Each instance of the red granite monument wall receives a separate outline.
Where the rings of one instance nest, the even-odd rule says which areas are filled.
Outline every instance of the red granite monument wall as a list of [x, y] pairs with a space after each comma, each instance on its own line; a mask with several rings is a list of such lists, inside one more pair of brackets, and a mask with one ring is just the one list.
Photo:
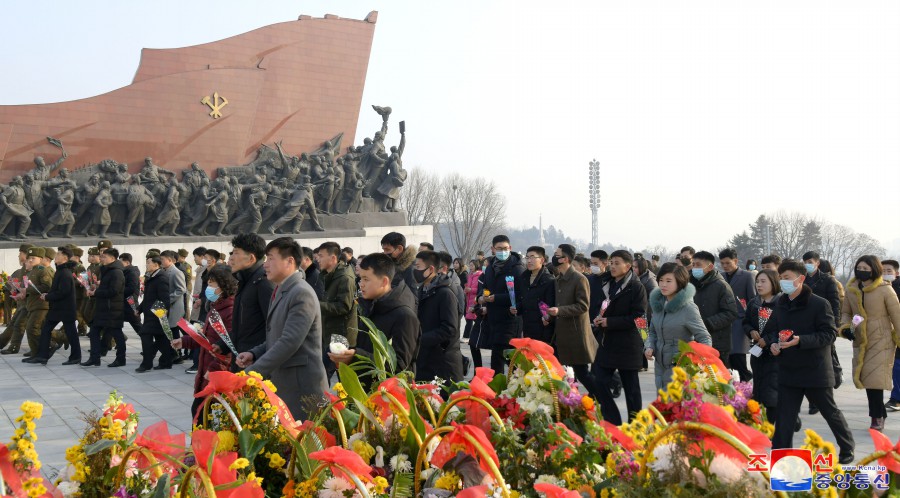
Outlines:
[[[0, 106], [0, 183], [32, 170], [36, 156], [43, 156], [50, 164], [60, 156], [60, 150], [46, 141], [48, 136], [61, 140], [69, 156], [63, 165], [71, 170], [109, 158], [129, 164], [129, 171], [137, 172], [148, 155], [159, 165], [177, 171], [196, 161], [210, 174], [218, 167], [245, 164], [253, 159], [260, 144], [282, 140], [286, 151], [293, 154], [316, 149], [326, 140], [343, 132], [345, 148], [355, 135], [377, 13], [372, 11], [364, 20], [343, 19], [329, 14], [319, 20], [303, 15], [296, 21], [275, 24], [212, 43], [175, 49], [144, 49], [132, 84], [102, 95], [69, 102], [32, 105]], [[212, 107], [227, 99], [227, 104], [218, 108], [222, 117], [211, 117]], [[200, 102], [208, 96], [212, 106]], [[220, 98], [213, 103], [216, 92]]]

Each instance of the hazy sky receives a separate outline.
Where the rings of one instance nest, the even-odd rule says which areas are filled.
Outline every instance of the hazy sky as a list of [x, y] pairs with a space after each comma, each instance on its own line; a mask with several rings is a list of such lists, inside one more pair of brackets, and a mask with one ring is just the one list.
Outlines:
[[[638, 248], [655, 244], [714, 248], [766, 211], [801, 210], [868, 233], [900, 253], [896, 219], [900, 203], [900, 1], [728, 1], [558, 2], [551, 8], [549, 2], [165, 1], [148, 2], [11, 2], [3, 5], [4, 28], [0, 31], [0, 104], [51, 102], [87, 97], [129, 85], [137, 67], [141, 48], [179, 47], [213, 41], [305, 14], [320, 17], [327, 13], [362, 20], [371, 9], [379, 11], [356, 143], [379, 128], [381, 119], [368, 107], [372, 104], [393, 106], [395, 121], [407, 120], [408, 142], [403, 162], [408, 167], [484, 176], [497, 180], [508, 199], [507, 220], [514, 226], [537, 224], [538, 215], [573, 236], [589, 241], [591, 228], [587, 183], [588, 162], [594, 157], [601, 163], [601, 239]], [[399, 139], [394, 128], [387, 141], [394, 144]]]

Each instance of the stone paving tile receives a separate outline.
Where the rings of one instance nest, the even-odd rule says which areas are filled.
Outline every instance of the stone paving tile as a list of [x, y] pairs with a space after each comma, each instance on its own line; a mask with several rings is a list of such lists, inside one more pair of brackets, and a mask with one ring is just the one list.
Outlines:
[[[190, 409], [194, 376], [183, 373], [188, 364], [176, 365], [172, 369], [138, 374], [133, 371], [140, 363], [140, 342], [132, 331], [128, 329], [127, 365], [119, 369], [104, 366], [115, 359], [113, 352], [102, 359], [102, 366], [89, 368], [59, 365], [68, 355], [62, 351], [53, 357], [47, 367], [21, 363], [22, 355], [0, 355], [0, 440], [7, 440], [16, 426], [14, 419], [19, 416], [19, 406], [24, 399], [45, 403], [44, 418], [38, 421], [38, 450], [48, 475], [65, 466], [65, 449], [76, 442], [84, 427], [80, 411], [100, 410], [111, 390], [118, 390], [141, 414], [140, 428], [162, 420], [167, 420], [171, 430], [189, 431], [191, 427]], [[868, 431], [869, 421], [865, 392], [853, 387], [851, 375], [851, 348], [848, 341], [838, 342], [838, 352], [845, 369], [844, 386], [835, 391], [835, 399], [847, 418], [857, 444], [856, 453], [858, 458], [874, 450]], [[804, 402], [801, 414], [804, 428], [812, 428], [827, 440], [834, 441], [833, 435], [820, 415], [807, 415], [808, 404]], [[652, 369], [639, 375], [644, 405], [656, 396]], [[893, 442], [900, 436], [900, 415], [890, 412], [885, 432]], [[87, 357], [88, 344], [86, 338], [81, 338], [83, 354]], [[622, 414], [625, 409], [624, 396], [616, 401]], [[795, 445], [802, 444], [803, 432], [795, 435]]]

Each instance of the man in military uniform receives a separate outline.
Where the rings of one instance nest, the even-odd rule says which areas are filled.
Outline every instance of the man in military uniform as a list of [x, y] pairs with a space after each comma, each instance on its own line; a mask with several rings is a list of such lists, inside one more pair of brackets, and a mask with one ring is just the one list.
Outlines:
[[193, 271], [191, 265], [185, 260], [189, 254], [187, 250], [182, 248], [177, 251], [177, 261], [175, 264], [176, 268], [183, 272], [185, 278], [186, 292], [184, 296], [184, 310], [185, 308], [184, 318], [189, 321], [190, 315], [189, 298], [192, 294], [193, 284]]
[[23, 295], [24, 277], [27, 271], [26, 264], [28, 250], [33, 246], [24, 243], [19, 250], [19, 262], [21, 266], [11, 275], [3, 291], [11, 308], [16, 307], [16, 313], [11, 315], [7, 327], [0, 336], [0, 347], [6, 347], [0, 350], [0, 354], [15, 354], [19, 352], [24, 333], [24, 325], [27, 312], [23, 302], [16, 298], [17, 295]]
[[78, 336], [87, 336], [87, 326], [83, 313], [83, 308], [85, 297], [85, 288], [80, 284], [78, 279], [80, 275], [86, 271], [81, 259], [85, 251], [80, 248], [71, 243], [69, 246], [73, 253], [73, 255], [70, 261], [76, 263], [72, 271], [76, 279], [75, 291], [76, 303], [76, 315]]
[[[54, 272], [51, 268], [45, 266], [46, 249], [39, 247], [31, 247], [27, 254], [26, 268], [31, 267], [26, 275], [28, 283], [25, 293], [24, 303], [28, 313], [25, 324], [25, 331], [31, 354], [37, 354], [40, 336], [40, 330], [49, 309], [49, 304], [39, 297], [50, 290]], [[53, 253], [55, 258], [55, 249]]]

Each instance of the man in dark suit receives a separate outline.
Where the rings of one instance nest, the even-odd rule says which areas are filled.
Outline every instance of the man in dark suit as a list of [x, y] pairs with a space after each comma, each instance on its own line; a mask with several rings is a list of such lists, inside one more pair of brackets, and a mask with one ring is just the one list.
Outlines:
[[124, 321], [124, 282], [123, 265], [118, 259], [119, 251], [113, 248], [103, 249], [100, 258], [100, 281], [98, 287], [92, 291], [88, 291], [86, 295], [95, 297], [95, 310], [94, 317], [89, 333], [91, 347], [89, 360], [80, 364], [84, 366], [100, 366], [101, 336], [101, 330], [115, 339], [116, 347], [116, 360], [107, 365], [111, 367], [120, 367], [126, 364], [125, 354], [126, 350], [125, 338], [122, 329]]
[[304, 420], [311, 409], [322, 400], [328, 387], [322, 357], [322, 326], [320, 306], [314, 291], [304, 279], [304, 275], [298, 271], [301, 251], [296, 241], [289, 237], [281, 237], [270, 242], [266, 248], [266, 259], [264, 266], [267, 276], [276, 286], [268, 312], [266, 327], [266, 342], [249, 351], [240, 353], [237, 358], [237, 365], [249, 371], [256, 371], [273, 382], [295, 419]]
[[324, 300], [324, 285], [319, 267], [315, 261], [314, 251], [310, 248], [305, 246], [300, 249], [302, 250], [300, 267], [304, 271], [306, 280], [315, 291], [320, 301]]
[[[819, 253], [815, 251], [807, 251], [802, 257], [806, 273], [805, 283], [815, 295], [823, 298], [829, 303], [835, 323], [835, 327], [840, 327], [841, 305], [841, 299], [836, 279], [831, 275], [819, 269], [821, 259]], [[835, 383], [833, 388], [839, 388], [842, 383], [842, 367], [836, 352], [836, 348], [832, 344], [831, 351], [831, 360], [834, 372]], [[817, 407], [810, 399], [809, 414], [819, 413]]]
[[133, 256], [129, 253], [124, 253], [119, 256], [119, 260], [122, 262], [125, 281], [124, 286], [124, 296], [126, 303], [125, 310], [125, 321], [129, 323], [136, 332], [140, 333], [142, 326], [141, 318], [133, 312], [131, 305], [127, 302], [129, 297], [133, 299], [134, 306], [138, 306], [141, 289], [140, 272], [139, 268], [133, 265]]
[[763, 332], [766, 344], [771, 344], [771, 353], [778, 358], [778, 407], [772, 449], [792, 448], [794, 429], [804, 395], [817, 406], [831, 429], [840, 448], [839, 464], [850, 464], [853, 460], [855, 443], [846, 421], [833, 396], [834, 372], [831, 363], [831, 348], [837, 334], [829, 302], [814, 294], [809, 286], [803, 284], [808, 276], [804, 264], [794, 260], [785, 260], [779, 267], [780, 283], [783, 294], [776, 302], [775, 309]]
[[738, 317], [732, 324], [731, 335], [732, 344], [729, 359], [731, 367], [739, 372], [741, 382], [751, 381], [753, 377], [747, 365], [747, 355], [749, 348], [749, 339], [743, 331], [743, 320], [746, 310], [747, 303], [756, 295], [755, 279], [753, 273], [740, 268], [736, 251], [730, 247], [719, 252], [719, 259], [725, 280], [730, 285], [735, 298]]

